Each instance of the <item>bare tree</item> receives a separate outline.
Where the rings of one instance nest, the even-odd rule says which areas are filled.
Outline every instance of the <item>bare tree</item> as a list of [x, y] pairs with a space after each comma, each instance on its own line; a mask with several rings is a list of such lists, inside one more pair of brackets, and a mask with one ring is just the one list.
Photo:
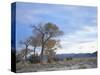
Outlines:
[[41, 39], [40, 43], [41, 41], [41, 52], [40, 57], [42, 58], [40, 58], [42, 62], [43, 57], [43, 53], [45, 48], [45, 46], [49, 39], [50, 40], [52, 38], [62, 35], [63, 33], [57, 26], [57, 25], [50, 23], [45, 23], [47, 24], [42, 24], [44, 25], [40, 24], [37, 26], [33, 25], [32, 27], [33, 29], [33, 33], [35, 30], [36, 34], [39, 34], [39, 36]]
[[20, 41], [20, 45], [21, 44], [25, 46], [25, 49], [22, 51], [24, 51], [25, 61], [27, 58], [29, 48], [28, 50], [28, 48], [30, 44], [31, 39], [30, 41], [30, 39], [26, 39], [25, 41]]
[[36, 48], [40, 46], [41, 45], [40, 42], [41, 39], [40, 39], [39, 35], [34, 35], [36, 36], [31, 36], [30, 38], [31, 40], [30, 45], [34, 47], [33, 52], [34, 50], [34, 57], [36, 53]]

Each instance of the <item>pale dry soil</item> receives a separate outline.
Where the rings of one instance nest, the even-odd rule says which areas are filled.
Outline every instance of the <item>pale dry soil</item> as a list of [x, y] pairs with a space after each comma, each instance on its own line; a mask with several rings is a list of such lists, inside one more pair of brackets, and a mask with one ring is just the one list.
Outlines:
[[39, 64], [40, 63], [36, 64], [26, 63], [27, 64], [17, 63], [16, 66], [16, 72], [20, 73], [25, 72], [31, 72], [46, 71], [53, 71], [62, 70], [66, 70], [81, 69], [86, 69], [93, 68], [97, 68], [97, 58], [93, 57], [95, 58], [75, 58], [71, 60], [67, 61], [66, 60], [62, 61], [49, 63]]

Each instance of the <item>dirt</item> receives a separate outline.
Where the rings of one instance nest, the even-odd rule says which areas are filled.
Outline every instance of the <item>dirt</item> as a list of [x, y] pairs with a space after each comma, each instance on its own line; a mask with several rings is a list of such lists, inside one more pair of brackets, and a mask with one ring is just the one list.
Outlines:
[[63, 70], [69, 70], [78, 69], [82, 69], [95, 68], [97, 67], [97, 60], [98, 59], [94, 58], [89, 59], [91, 58], [86, 58], [84, 59], [80, 59], [76, 60], [75, 58], [75, 60], [67, 61], [61, 61], [52, 63], [38, 64], [30, 64], [24, 65], [22, 66], [21, 64], [16, 66], [17, 70], [18, 73], [27, 72], [33, 72], [46, 71], [50, 71]]

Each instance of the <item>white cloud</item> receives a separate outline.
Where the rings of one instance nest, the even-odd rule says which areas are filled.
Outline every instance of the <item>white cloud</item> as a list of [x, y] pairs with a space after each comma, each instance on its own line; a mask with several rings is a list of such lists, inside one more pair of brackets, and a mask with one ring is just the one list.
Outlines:
[[[66, 53], [91, 53], [97, 51], [97, 42], [93, 41], [95, 42], [91, 42], [81, 43], [75, 43], [69, 44], [69, 47], [68, 48], [64, 48], [57, 50], [58, 55], [59, 54]], [[67, 47], [67, 44], [66, 45]]]
[[[64, 35], [61, 39], [61, 43], [62, 47], [61, 49], [57, 50], [57, 53], [61, 54], [62, 53], [91, 53], [97, 50], [97, 36], [96, 36], [93, 34], [97, 34], [97, 30], [96, 27], [92, 26], [86, 26], [84, 27], [80, 30], [77, 31], [73, 33], [68, 35]], [[89, 36], [92, 35], [91, 37]], [[94, 35], [94, 37], [92, 36]]]

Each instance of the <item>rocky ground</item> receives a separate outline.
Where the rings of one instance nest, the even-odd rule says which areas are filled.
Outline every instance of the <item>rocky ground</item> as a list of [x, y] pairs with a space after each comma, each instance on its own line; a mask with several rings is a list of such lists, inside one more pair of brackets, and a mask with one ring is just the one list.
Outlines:
[[32, 72], [45, 71], [50, 71], [63, 70], [67, 70], [80, 69], [96, 68], [97, 66], [97, 58], [75, 58], [75, 59], [67, 61], [62, 61], [50, 63], [40, 64], [29, 64], [31, 63], [23, 64], [19, 63], [16, 65], [16, 69], [18, 73], [27, 72]]

